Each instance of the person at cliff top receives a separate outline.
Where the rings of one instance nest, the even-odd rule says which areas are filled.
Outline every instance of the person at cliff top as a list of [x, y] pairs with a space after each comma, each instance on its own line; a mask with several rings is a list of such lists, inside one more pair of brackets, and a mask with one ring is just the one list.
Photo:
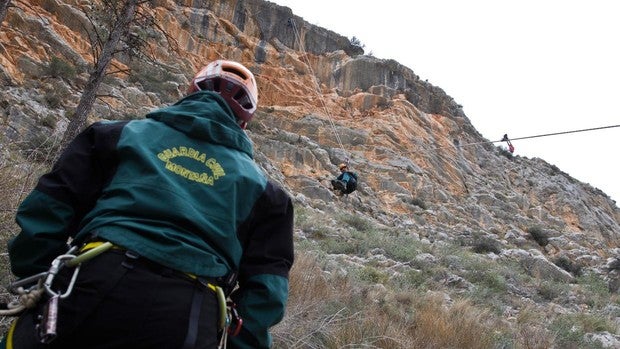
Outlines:
[[342, 162], [339, 166], [340, 174], [337, 178], [331, 181], [333, 187], [339, 195], [349, 194], [356, 190], [357, 186], [357, 181], [358, 177], [357, 174], [348, 170], [348, 165]]
[[[114, 246], [82, 263], [73, 289], [67, 285], [76, 268], [64, 266], [52, 282], [52, 293], [71, 292], [67, 297], [57, 297], [47, 292], [35, 307], [24, 312], [12, 325], [4, 344], [14, 348], [217, 348], [219, 338], [227, 338], [227, 348], [267, 348], [271, 346], [269, 328], [282, 320], [288, 296], [288, 275], [293, 263], [293, 207], [289, 195], [267, 178], [254, 161], [252, 144], [244, 129], [256, 110], [258, 93], [254, 75], [240, 63], [219, 60], [206, 65], [191, 81], [187, 96], [170, 106], [153, 111], [142, 120], [94, 123], [73, 140], [50, 172], [41, 177], [36, 187], [20, 205], [15, 219], [22, 231], [8, 243], [12, 273], [22, 278], [47, 271], [55, 258], [67, 251], [67, 242], [80, 247], [79, 253], [105, 245]], [[224, 330], [221, 290], [236, 306], [229, 319], [238, 334], [234, 337]], [[57, 319], [56, 328], [48, 328]], [[233, 314], [240, 314], [243, 324]]]

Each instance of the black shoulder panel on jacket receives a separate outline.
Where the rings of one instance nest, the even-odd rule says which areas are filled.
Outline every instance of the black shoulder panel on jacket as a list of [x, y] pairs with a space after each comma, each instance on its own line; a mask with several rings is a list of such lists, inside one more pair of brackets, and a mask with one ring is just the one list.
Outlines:
[[269, 181], [265, 190], [257, 201], [248, 220], [239, 227], [239, 237], [243, 245], [243, 255], [240, 268], [240, 281], [255, 275], [262, 274], [272, 274], [287, 277], [294, 260], [293, 235], [293, 225], [294, 217], [292, 201], [288, 194], [281, 188]]
[[123, 127], [130, 121], [121, 121], [123, 122], [95, 123], [84, 130], [67, 146], [51, 171], [40, 178], [35, 189], [46, 194], [72, 207], [75, 214], [73, 218], [70, 230], [75, 230], [79, 222], [87, 212], [91, 210], [103, 188], [109, 183], [118, 166], [118, 159], [116, 155], [116, 149]]

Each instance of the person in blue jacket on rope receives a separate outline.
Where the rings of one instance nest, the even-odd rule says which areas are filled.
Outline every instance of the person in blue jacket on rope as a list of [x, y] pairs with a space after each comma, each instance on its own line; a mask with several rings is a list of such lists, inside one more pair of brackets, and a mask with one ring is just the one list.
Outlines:
[[356, 190], [357, 186], [357, 181], [358, 177], [356, 173], [349, 171], [347, 163], [341, 163], [339, 166], [340, 173], [337, 178], [331, 181], [332, 186], [338, 195], [342, 195], [349, 194]]
[[[145, 119], [94, 123], [75, 138], [64, 151], [50, 172], [42, 176], [34, 189], [19, 206], [15, 219], [22, 231], [7, 244], [12, 271], [19, 279], [42, 274], [46, 291], [35, 307], [25, 310], [12, 325], [1, 347], [21, 349], [36, 348], [166, 348], [217, 348], [227, 344], [227, 348], [269, 348], [273, 342], [268, 329], [282, 320], [288, 297], [288, 276], [294, 260], [293, 237], [293, 208], [291, 198], [282, 188], [270, 181], [254, 161], [252, 143], [244, 130], [257, 108], [258, 92], [254, 76], [245, 66], [233, 61], [217, 60], [200, 70], [191, 82], [187, 96], [172, 105], [148, 113]], [[78, 257], [103, 245], [111, 247], [74, 268], [62, 258], [70, 246]], [[60, 271], [50, 269], [50, 265], [60, 265]]]

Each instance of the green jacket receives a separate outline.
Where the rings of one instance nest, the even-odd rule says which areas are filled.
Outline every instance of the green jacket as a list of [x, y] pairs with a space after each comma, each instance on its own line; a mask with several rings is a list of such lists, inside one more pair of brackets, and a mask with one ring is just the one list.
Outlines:
[[269, 181], [253, 160], [252, 144], [246, 134], [235, 122], [234, 114], [220, 96], [211, 92], [203, 91], [188, 96], [171, 106], [151, 112], [144, 120], [95, 123], [82, 132], [68, 147], [50, 172], [41, 177], [36, 187], [19, 207], [16, 220], [22, 231], [8, 243], [13, 274], [22, 278], [48, 269], [51, 261], [66, 251], [69, 238], [77, 245], [94, 234], [168, 267], [199, 276], [220, 277], [236, 271], [239, 275], [239, 288], [232, 296], [244, 321], [242, 333], [230, 341], [230, 347], [247, 348], [265, 348], [271, 346], [268, 328], [282, 320], [288, 293], [288, 274], [293, 262], [293, 210], [290, 198], [282, 189]]

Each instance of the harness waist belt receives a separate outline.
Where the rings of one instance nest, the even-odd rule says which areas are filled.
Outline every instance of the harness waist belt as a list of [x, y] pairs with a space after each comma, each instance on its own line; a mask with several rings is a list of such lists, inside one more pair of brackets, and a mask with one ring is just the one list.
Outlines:
[[[219, 325], [221, 329], [225, 328], [228, 324], [227, 315], [227, 307], [226, 296], [222, 287], [213, 284], [205, 278], [194, 275], [190, 273], [182, 272], [165, 266], [140, 255], [136, 251], [129, 250], [117, 245], [114, 245], [107, 251], [119, 253], [124, 253], [127, 258], [131, 260], [131, 262], [140, 264], [159, 274], [167, 274], [187, 280], [195, 284], [197, 283], [209, 289], [215, 293], [218, 300], [220, 317], [219, 321]], [[80, 253], [84, 253], [108, 242], [98, 240], [86, 244], [80, 249]], [[127, 261], [122, 264], [129, 268], [133, 267]]]
[[[111, 249], [112, 252], [123, 253], [134, 262], [144, 266], [153, 271], [162, 274], [167, 274], [179, 277], [193, 282], [200, 279], [202, 279], [193, 274], [180, 271], [163, 265], [153, 261], [143, 256], [136, 252], [114, 244]], [[80, 253], [84, 253], [88, 251], [96, 248], [107, 242], [98, 240], [86, 244], [80, 249]], [[200, 282], [214, 291], [216, 286], [211, 284], [210, 282]]]

